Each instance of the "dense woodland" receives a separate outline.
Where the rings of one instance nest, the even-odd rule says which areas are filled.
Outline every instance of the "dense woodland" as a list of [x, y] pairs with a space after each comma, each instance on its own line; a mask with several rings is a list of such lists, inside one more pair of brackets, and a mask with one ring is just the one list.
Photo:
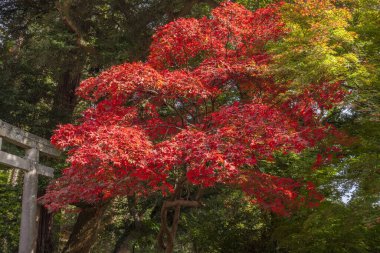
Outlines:
[[[313, 182], [313, 186], [292, 188], [284, 186], [278, 195], [288, 196], [314, 194], [311, 203], [271, 205], [268, 199], [260, 194], [272, 186], [257, 174], [263, 188], [259, 192], [230, 186], [242, 183], [224, 181], [218, 177], [227, 177], [222, 169], [208, 181], [193, 173], [192, 183], [175, 193], [183, 201], [184, 195], [198, 197], [197, 190], [202, 189], [202, 198], [196, 206], [181, 206], [181, 213], [171, 209], [165, 210], [166, 223], [175, 224], [173, 252], [215, 253], [220, 252], [348, 252], [380, 252], [380, 3], [375, 0], [298, 0], [281, 2], [266, 0], [241, 0], [223, 4], [236, 9], [223, 9], [218, 0], [3, 0], [0, 4], [0, 119], [45, 138], [51, 138], [57, 126], [70, 123], [79, 126], [100, 115], [95, 109], [105, 101], [116, 102], [112, 88], [107, 86], [107, 75], [116, 75], [118, 71], [131, 74], [127, 82], [134, 83], [133, 77], [145, 77], [145, 61], [161, 73], [159, 78], [174, 80], [175, 85], [169, 90], [147, 85], [157, 93], [163, 92], [163, 103], [150, 97], [120, 102], [123, 107], [135, 102], [139, 117], [146, 121], [154, 119], [153, 107], [163, 119], [178, 119], [175, 115], [186, 115], [181, 120], [183, 129], [211, 124], [227, 126], [241, 108], [249, 121], [250, 109], [248, 101], [259, 96], [251, 83], [262, 84], [259, 98], [271, 114], [269, 118], [255, 111], [264, 119], [258, 127], [272, 124], [283, 127], [279, 131], [294, 131], [287, 125], [288, 119], [277, 104], [289, 101], [288, 107], [296, 110], [297, 101], [312, 101], [321, 106], [311, 117], [319, 117], [315, 127], [329, 124], [334, 130], [333, 136], [314, 137], [316, 143], [305, 145], [294, 140], [277, 141], [270, 155], [260, 151], [256, 161], [243, 161], [244, 165], [251, 164], [260, 172], [279, 177], [298, 179]], [[101, 192], [101, 196], [75, 196], [78, 187], [69, 188], [74, 196], [61, 196], [62, 184], [74, 185], [67, 171], [78, 148], [59, 160], [45, 162], [56, 168], [56, 178], [64, 178], [51, 184], [46, 178], [40, 177], [39, 196], [46, 207], [41, 207], [37, 252], [155, 252], [168, 251], [170, 233], [162, 225], [162, 208], [167, 198], [161, 185], [151, 183], [146, 191], [144, 182], [124, 182], [126, 190]], [[217, 32], [219, 20], [233, 30], [220, 48], [227, 52], [221, 56], [226, 63], [231, 52], [239, 56], [230, 68], [253, 79], [225, 77], [222, 82], [229, 85], [205, 95], [191, 85], [187, 75], [220, 52], [203, 48], [189, 56], [180, 54], [183, 47], [196, 48], [198, 44], [181, 38], [191, 33], [167, 24], [189, 25], [190, 31], [192, 22], [211, 22]], [[17, 252], [18, 245], [23, 172], [1, 166], [0, 175], [0, 252]], [[188, 143], [196, 143], [195, 153], [207, 152], [197, 141], [201, 137], [190, 130], [174, 139], [177, 146]], [[62, 128], [54, 133], [53, 142], [61, 148], [70, 148], [72, 140], [65, 139], [69, 130]], [[230, 35], [241, 34], [254, 38], [241, 51]], [[250, 14], [256, 30], [254, 34], [236, 29]], [[253, 72], [241, 63], [252, 56], [257, 63], [264, 58]], [[218, 96], [200, 106], [191, 103], [196, 96], [209, 99], [213, 92]], [[125, 137], [106, 128], [100, 139], [110, 135], [119, 140]], [[214, 138], [235, 140], [237, 136], [216, 132]], [[75, 135], [90, 145], [98, 144], [86, 135]], [[170, 148], [165, 140], [166, 132], [155, 142], [162, 142], [161, 149]], [[309, 122], [303, 114], [302, 122], [292, 122], [306, 128]], [[168, 47], [159, 40], [166, 36], [173, 39]], [[81, 183], [89, 189], [94, 185], [86, 177]], [[214, 34], [211, 28], [209, 33], [200, 33], [199, 41]], [[201, 116], [215, 107], [222, 109], [212, 111], [209, 118]], [[10, 145], [7, 150], [16, 154], [21, 152]], [[258, 145], [272, 145], [264, 137]], [[119, 148], [137, 148], [129, 145], [130, 139]], [[103, 120], [114, 120], [106, 113], [101, 114]], [[191, 100], [185, 89], [193, 89]], [[187, 99], [178, 106], [180, 95]], [[274, 15], [260, 23], [264, 15]], [[141, 183], [135, 192], [128, 190]], [[254, 201], [246, 201], [250, 192]], [[136, 139], [140, 132], [130, 132]], [[237, 151], [234, 161], [242, 157]], [[168, 158], [161, 163], [172, 164]], [[230, 155], [234, 146], [226, 149]], [[205, 162], [207, 168], [214, 160]], [[158, 153], [165, 160], [166, 153]], [[225, 19], [230, 13], [235, 18]], [[339, 85], [339, 92], [332, 90]], [[160, 58], [166, 52], [168, 58]], [[110, 143], [115, 149], [118, 144]], [[106, 187], [116, 187], [110, 183]]]

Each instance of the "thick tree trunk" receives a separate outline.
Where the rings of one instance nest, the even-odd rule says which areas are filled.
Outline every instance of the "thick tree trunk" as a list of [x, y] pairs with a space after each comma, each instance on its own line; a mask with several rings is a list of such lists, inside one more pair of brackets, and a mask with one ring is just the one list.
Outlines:
[[[71, 16], [70, 9], [72, 1], [63, 1], [57, 6], [62, 18], [68, 30], [77, 35], [77, 48], [69, 51], [65, 58], [67, 62], [64, 67], [60, 70], [60, 75], [57, 79], [57, 86], [52, 107], [51, 115], [49, 121], [49, 128], [53, 130], [59, 124], [70, 123], [77, 103], [75, 92], [80, 83], [84, 66], [88, 53], [93, 53], [92, 48], [88, 47], [86, 42], [83, 37], [83, 31], [79, 30], [78, 25], [73, 20]], [[78, 218], [73, 231], [67, 244], [64, 251], [71, 252], [87, 252], [80, 250], [81, 246], [77, 246], [75, 242], [81, 243], [81, 239], [89, 235], [89, 231], [94, 231], [95, 234], [105, 209], [105, 207], [85, 209], [83, 209]], [[40, 214], [38, 237], [38, 252], [52, 252], [52, 231], [53, 215], [48, 213], [44, 207], [41, 207]], [[86, 235], [80, 235], [81, 231], [85, 231]], [[83, 241], [83, 249], [85, 249], [86, 241]], [[84, 225], [84, 230], [80, 227]], [[79, 251], [75, 251], [78, 247]]]
[[81, 78], [82, 73], [82, 66], [80, 63], [79, 65], [63, 72], [59, 81], [55, 96], [52, 110], [52, 114], [50, 120], [51, 128], [55, 129], [57, 124], [64, 123], [68, 123], [71, 119], [76, 105], [76, 101], [75, 90], [79, 86]]
[[113, 253], [135, 253], [135, 241], [144, 235], [144, 225], [142, 221], [142, 217], [146, 216], [148, 210], [151, 210], [149, 215], [152, 219], [160, 209], [158, 200], [151, 206], [152, 203], [148, 202], [142, 202], [138, 203], [139, 199], [134, 196], [128, 196], [128, 215], [126, 218], [123, 234], [120, 236], [115, 246]]
[[37, 251], [35, 252], [42, 253], [49, 253], [53, 252], [54, 248], [52, 237], [53, 214], [48, 212], [48, 211], [44, 206], [40, 205], [39, 207], [38, 214], [38, 228]]
[[[70, 66], [73, 68], [67, 70], [62, 73], [60, 78], [58, 81], [58, 85], [55, 96], [50, 119], [49, 126], [50, 129], [55, 129], [57, 124], [68, 123], [72, 117], [76, 105], [75, 90], [78, 86], [80, 82], [82, 68], [83, 68], [81, 63], [77, 63]], [[53, 214], [50, 214], [45, 207], [41, 206], [39, 210], [39, 222], [37, 244], [37, 252], [42, 253], [47, 253], [52, 252], [53, 248], [52, 234]], [[79, 58], [77, 61], [81, 61]]]
[[[161, 225], [159, 234], [157, 239], [159, 248], [166, 253], [172, 253], [174, 250], [174, 246], [180, 215], [181, 207], [197, 207], [201, 206], [200, 202], [197, 200], [192, 201], [192, 200], [177, 199], [172, 201], [164, 201], [161, 211]], [[174, 208], [174, 213], [171, 222], [168, 221], [169, 215], [169, 210]]]
[[80, 212], [69, 239], [62, 253], [88, 253], [95, 242], [97, 234], [99, 230], [101, 223], [102, 218], [109, 204], [107, 203], [97, 207], [89, 207], [83, 208]]

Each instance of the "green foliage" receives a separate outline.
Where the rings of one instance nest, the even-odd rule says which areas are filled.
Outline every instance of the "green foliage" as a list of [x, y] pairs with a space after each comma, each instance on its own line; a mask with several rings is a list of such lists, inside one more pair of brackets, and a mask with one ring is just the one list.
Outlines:
[[119, 197], [114, 199], [103, 218], [103, 232], [98, 235], [97, 240], [93, 248], [92, 252], [97, 253], [102, 253], [113, 252], [123, 244], [126, 244], [129, 249], [134, 250], [134, 252], [143, 252], [152, 253], [156, 252], [156, 237], [159, 230], [159, 223], [158, 216], [156, 216], [157, 208], [160, 198], [159, 196], [144, 200], [139, 199], [138, 202], [134, 197], [131, 196], [127, 197]]
[[234, 2], [236, 2], [243, 5], [247, 8], [251, 10], [256, 10], [256, 9], [264, 7], [269, 4], [274, 2], [276, 1], [270, 0], [238, 0]]
[[310, 213], [302, 213], [281, 222], [277, 227], [273, 235], [278, 240], [279, 246], [289, 250], [289, 252], [303, 252], [301, 253], [316, 252], [347, 253], [354, 252], [375, 252], [374, 248], [370, 251], [368, 245], [373, 242], [370, 236], [370, 230], [364, 221], [364, 217], [353, 208], [345, 206], [341, 203], [326, 202], [319, 208]]
[[297, 85], [302, 85], [321, 82], [328, 80], [333, 81], [341, 80], [350, 81], [365, 77], [366, 71], [361, 64], [358, 56], [355, 51], [355, 39], [357, 35], [348, 28], [352, 17], [348, 9], [336, 7], [328, 1], [301, 1], [297, 1], [283, 5], [283, 18], [288, 32], [286, 36], [278, 41], [273, 43], [269, 46], [270, 50], [274, 55], [273, 59], [274, 61], [270, 71], [279, 81], [291, 81]]
[[368, 77], [356, 95], [353, 102], [356, 110], [359, 114], [359, 117], [364, 117], [368, 120], [378, 122], [380, 109], [380, 70], [379, 72], [380, 64], [380, 33], [379, 29], [380, 21], [380, 2], [373, 0], [355, 0], [353, 3], [353, 15], [354, 19], [353, 26], [353, 30], [358, 34], [358, 38], [356, 39], [356, 43], [360, 49], [361, 56], [361, 60], [369, 73]]
[[7, 253], [16, 252], [18, 248], [19, 233], [19, 229], [21, 209], [21, 200], [22, 186], [19, 185], [13, 186], [8, 182], [8, 178], [10, 174], [9, 170], [0, 169], [0, 218], [1, 216], [0, 223], [0, 252]]
[[[304, 22], [305, 17], [298, 13], [293, 13], [294, 17], [288, 17], [292, 22], [290, 37], [273, 46], [274, 52], [279, 53], [279, 57], [275, 60], [289, 65], [284, 67], [275, 64], [274, 73], [285, 80], [290, 80], [299, 74], [298, 82], [311, 82], [320, 81], [327, 76], [346, 81], [351, 93], [341, 110], [331, 114], [326, 118], [352, 137], [352, 144], [343, 149], [344, 158], [335, 160], [333, 164], [321, 169], [317, 179], [321, 188], [326, 195], [326, 200], [320, 208], [313, 210], [300, 212], [287, 220], [279, 221], [273, 235], [278, 242], [280, 247], [290, 252], [379, 252], [379, 224], [378, 220], [380, 195], [379, 150], [379, 91], [379, 33], [377, 28], [379, 23], [379, 1], [364, 0], [362, 1], [340, 2], [340, 6], [346, 6], [351, 9], [337, 9], [333, 7], [322, 16], [317, 12], [316, 17], [310, 17]], [[318, 22], [320, 31], [328, 31], [328, 41], [315, 40], [320, 34], [310, 29], [313, 19], [324, 16], [323, 20]], [[290, 50], [294, 55], [294, 61], [284, 62], [282, 57]], [[322, 45], [323, 50], [314, 55], [313, 50], [316, 45]], [[337, 59], [339, 64], [326, 61], [324, 59]], [[349, 68], [345, 61], [355, 63]], [[334, 24], [328, 24], [332, 20], [339, 21]], [[294, 51], [300, 45], [300, 52]], [[322, 175], [331, 175], [326, 177]], [[295, 33], [299, 34], [298, 38]]]
[[271, 248], [271, 241], [269, 240], [263, 243], [267, 239], [267, 232], [270, 225], [268, 222], [270, 218], [267, 213], [263, 213], [257, 206], [247, 201], [241, 193], [242, 192], [222, 189], [219, 193], [215, 195], [211, 192], [206, 196], [203, 207], [186, 211], [182, 215], [180, 224], [182, 231], [179, 235], [178, 241], [182, 244], [187, 245], [188, 252], [202, 252], [207, 253], [226, 252], [270, 252], [275, 248]]

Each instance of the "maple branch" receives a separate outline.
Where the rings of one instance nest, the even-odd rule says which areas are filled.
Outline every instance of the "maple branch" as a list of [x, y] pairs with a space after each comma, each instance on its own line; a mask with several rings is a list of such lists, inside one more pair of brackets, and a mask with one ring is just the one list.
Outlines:
[[171, 232], [171, 236], [173, 239], [173, 243], [174, 241], [175, 236], [176, 238], [176, 234], [178, 227], [178, 226], [180, 215], [180, 211], [181, 207], [182, 206], [178, 205], [175, 207], [175, 211], [172, 224]]
[[182, 114], [175, 108], [176, 107], [171, 105], [166, 101], [168, 100], [164, 99], [164, 104], [168, 107], [174, 110], [177, 115], [181, 118], [181, 122], [183, 127], [185, 126], [185, 119], [184, 119]]
[[[200, 207], [201, 203], [198, 201], [187, 200], [181, 199], [175, 199], [177, 200], [164, 201], [163, 205], [161, 209], [161, 225], [159, 233], [157, 238], [158, 242], [158, 246], [167, 253], [173, 253], [174, 241], [176, 234], [180, 217], [180, 211], [181, 207]], [[171, 208], [175, 208], [171, 228], [169, 228], [168, 223], [168, 210]], [[166, 235], [166, 241], [163, 239]]]
[[168, 245], [165, 245], [164, 238], [165, 234], [167, 237], [167, 244], [169, 243], [173, 244], [173, 240], [172, 240], [169, 228], [167, 222], [167, 215], [168, 209], [163, 207], [166, 205], [163, 205], [161, 209], [161, 224], [159, 233], [157, 238], [158, 244], [158, 245], [161, 249], [166, 250], [167, 246]]
[[[183, 110], [191, 116], [194, 121], [195, 124], [195, 118], [196, 118], [193, 113], [184, 106], [183, 105]], [[182, 101], [181, 102], [182, 104], [186, 104]]]
[[174, 192], [174, 193], [171, 200], [173, 201], [174, 200], [178, 197], [180, 197], [180, 194], [183, 187], [183, 184], [186, 182], [187, 178], [188, 177], [184, 176], [177, 181], [179, 182], [176, 182], [176, 186]]
[[176, 199], [178, 200], [169, 201], [165, 201], [163, 207], [164, 208], [170, 208], [178, 206], [185, 207], [198, 207], [202, 206], [201, 202], [196, 200], [190, 200], [180, 199]]
[[202, 196], [204, 192], [204, 188], [200, 187], [197, 192], [195, 199], [196, 201], [200, 201], [199, 200]]

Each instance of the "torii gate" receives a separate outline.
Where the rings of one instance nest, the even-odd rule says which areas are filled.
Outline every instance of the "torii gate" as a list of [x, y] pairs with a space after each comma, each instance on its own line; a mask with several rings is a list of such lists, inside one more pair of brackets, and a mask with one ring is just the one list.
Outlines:
[[[23, 130], [0, 120], [0, 164], [9, 166], [20, 169], [25, 170], [22, 200], [22, 208], [20, 234], [19, 249], [19, 253], [36, 253], [37, 229], [37, 201], [38, 179], [38, 174], [50, 177], [54, 176], [54, 169], [43, 165], [39, 164], [39, 152], [51, 157], [58, 157], [61, 153], [56, 149], [54, 148], [48, 140], [42, 138], [24, 131]], [[2, 151], [1, 150], [3, 139], [26, 150], [24, 158]]]

